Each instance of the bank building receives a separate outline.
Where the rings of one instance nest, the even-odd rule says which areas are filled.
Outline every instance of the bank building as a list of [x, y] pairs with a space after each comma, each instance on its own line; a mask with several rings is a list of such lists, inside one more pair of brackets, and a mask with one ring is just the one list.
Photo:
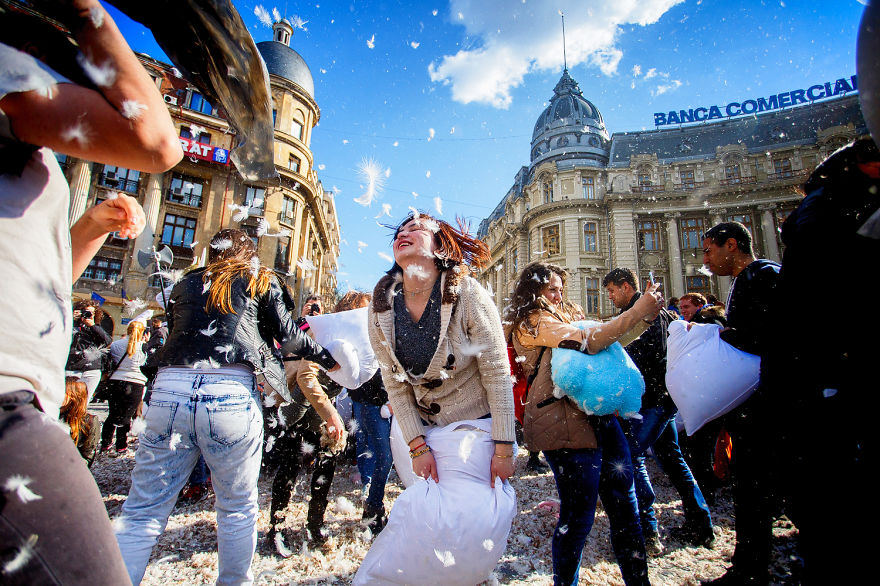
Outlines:
[[520, 271], [531, 261], [544, 260], [561, 266], [568, 271], [567, 297], [582, 306], [590, 318], [607, 318], [617, 313], [601, 286], [602, 277], [613, 267], [632, 268], [643, 285], [652, 274], [668, 299], [691, 291], [714, 295], [724, 301], [730, 288], [730, 278], [703, 273], [702, 234], [721, 221], [741, 221], [752, 233], [756, 257], [781, 260], [780, 226], [802, 198], [799, 190], [814, 168], [838, 147], [868, 133], [855, 93], [763, 113], [645, 131], [609, 133], [598, 108], [586, 98], [566, 68], [558, 82], [548, 105], [537, 117], [531, 141], [530, 162], [515, 174], [513, 184], [491, 214], [479, 224], [478, 235], [491, 249], [491, 261], [478, 277], [491, 290], [500, 311], [504, 308]]
[[320, 117], [312, 75], [306, 62], [290, 45], [295, 28], [283, 18], [273, 26], [273, 40], [256, 43], [268, 69], [271, 92], [274, 129], [274, 162], [281, 181], [247, 182], [238, 173], [227, 156], [235, 138], [222, 110], [209, 102], [171, 66], [141, 54], [136, 55], [164, 97], [185, 153], [183, 160], [166, 173], [148, 173], [56, 155], [68, 179], [71, 193], [70, 224], [74, 223], [87, 208], [119, 192], [135, 197], [144, 208], [148, 226], [135, 242], [110, 236], [73, 287], [74, 298], [92, 298], [102, 303], [115, 335], [123, 335], [130, 317], [124, 310], [124, 300], [140, 298], [160, 315], [165, 309], [156, 300], [164, 279], [153, 266], [140, 266], [137, 251], [168, 248], [173, 252], [173, 269], [183, 269], [204, 263], [211, 236], [222, 228], [239, 228], [248, 233], [256, 245], [260, 260], [290, 286], [299, 302], [310, 293], [331, 297], [336, 295], [340, 231], [333, 192], [324, 189], [314, 166], [310, 144], [312, 132]]

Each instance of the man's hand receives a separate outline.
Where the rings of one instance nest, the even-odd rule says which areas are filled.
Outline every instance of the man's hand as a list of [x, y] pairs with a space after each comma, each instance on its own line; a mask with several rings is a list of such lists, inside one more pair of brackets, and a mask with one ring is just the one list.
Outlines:
[[642, 316], [646, 321], [652, 321], [658, 316], [660, 311], [664, 306], [664, 301], [663, 296], [659, 291], [659, 285], [649, 281], [647, 286], [644, 292], [636, 302], [634, 308], [638, 310]]
[[344, 424], [338, 412], [334, 412], [327, 424], [328, 433], [334, 442], [338, 442], [342, 436], [344, 429]]

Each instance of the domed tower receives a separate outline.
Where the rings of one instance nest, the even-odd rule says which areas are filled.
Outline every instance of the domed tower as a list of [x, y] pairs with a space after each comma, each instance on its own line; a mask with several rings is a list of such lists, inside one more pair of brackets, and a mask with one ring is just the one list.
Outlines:
[[290, 231], [292, 237], [285, 248], [284, 238], [265, 239], [271, 246], [260, 246], [260, 256], [266, 264], [288, 275], [288, 282], [301, 296], [310, 293], [326, 294], [335, 288], [335, 271], [339, 249], [339, 229], [332, 192], [324, 191], [314, 168], [314, 158], [309, 146], [312, 131], [320, 118], [320, 110], [314, 97], [314, 83], [311, 71], [302, 56], [290, 47], [294, 26], [285, 18], [273, 24], [273, 40], [257, 43], [257, 47], [266, 65], [270, 80], [275, 140], [275, 165], [281, 177], [281, 188], [267, 186], [264, 217], [274, 229]]
[[555, 88], [550, 103], [537, 119], [534, 129], [531, 144], [531, 164], [532, 168], [547, 160], [576, 159], [593, 162], [588, 164], [604, 166], [608, 163], [611, 143], [602, 116], [596, 107], [584, 97], [577, 83], [565, 69]]

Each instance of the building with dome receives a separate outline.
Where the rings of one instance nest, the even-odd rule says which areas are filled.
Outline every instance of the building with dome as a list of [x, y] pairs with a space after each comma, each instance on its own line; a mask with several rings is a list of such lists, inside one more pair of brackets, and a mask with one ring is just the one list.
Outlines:
[[530, 262], [539, 259], [557, 264], [568, 270], [567, 298], [581, 305], [590, 318], [607, 318], [617, 312], [601, 288], [602, 277], [615, 266], [631, 268], [644, 284], [652, 274], [668, 298], [690, 292], [713, 294], [725, 301], [730, 285], [729, 278], [704, 274], [702, 267], [702, 233], [721, 221], [741, 221], [752, 233], [757, 256], [780, 260], [779, 226], [800, 201], [799, 188], [819, 162], [842, 145], [868, 133], [856, 94], [737, 118], [730, 118], [647, 131], [608, 133], [600, 111], [586, 98], [566, 68], [555, 88], [549, 104], [538, 116], [531, 139], [530, 163], [515, 173], [514, 182], [489, 217], [481, 221], [477, 235], [491, 247], [491, 261], [478, 278], [493, 291], [499, 310], [503, 310], [519, 272]]
[[269, 71], [274, 127], [274, 161], [281, 181], [253, 182], [244, 181], [227, 157], [234, 135], [222, 112], [185, 81], [173, 67], [144, 55], [137, 55], [165, 98], [186, 155], [177, 166], [168, 172], [151, 174], [59, 156], [71, 186], [70, 222], [76, 221], [86, 208], [120, 191], [139, 199], [147, 215], [147, 228], [135, 242], [110, 237], [74, 286], [74, 297], [97, 296], [115, 323], [114, 333], [123, 334], [129, 317], [123, 314], [123, 299], [142, 298], [161, 314], [163, 306], [155, 301], [163, 281], [153, 268], [143, 269], [136, 260], [136, 251], [168, 246], [174, 254], [173, 269], [183, 269], [205, 262], [210, 237], [221, 228], [239, 227], [249, 233], [256, 244], [261, 261], [280, 275], [295, 293], [298, 301], [313, 292], [331, 299], [336, 293], [336, 273], [340, 234], [333, 193], [324, 189], [315, 170], [310, 146], [312, 132], [320, 117], [311, 71], [301, 56], [290, 46], [294, 28], [285, 18], [275, 24], [272, 41], [256, 43]]

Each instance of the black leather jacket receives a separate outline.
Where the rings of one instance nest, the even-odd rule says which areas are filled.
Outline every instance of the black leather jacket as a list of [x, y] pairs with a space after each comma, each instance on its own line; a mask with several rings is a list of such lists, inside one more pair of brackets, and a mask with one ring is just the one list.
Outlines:
[[175, 285], [170, 295], [167, 314], [169, 334], [167, 341], [159, 352], [158, 366], [192, 366], [200, 361], [209, 361], [203, 364], [208, 368], [210, 360], [219, 365], [245, 364], [253, 368], [255, 375], [262, 375], [268, 384], [286, 400], [290, 400], [280, 356], [274, 345], [274, 340], [281, 344], [282, 352], [313, 361], [328, 369], [337, 364], [331, 355], [316, 342], [297, 327], [291, 314], [292, 302], [277, 281], [273, 280], [268, 292], [252, 299], [247, 291], [247, 280], [240, 277], [231, 284], [231, 303], [235, 313], [223, 314], [216, 310], [205, 312], [208, 294], [203, 289], [203, 268], [191, 272]]
[[88, 326], [84, 324], [75, 326], [68, 358], [66, 365], [66, 370], [77, 371], [102, 370], [104, 365], [104, 354], [100, 351], [111, 344], [112, 338], [100, 325]]

